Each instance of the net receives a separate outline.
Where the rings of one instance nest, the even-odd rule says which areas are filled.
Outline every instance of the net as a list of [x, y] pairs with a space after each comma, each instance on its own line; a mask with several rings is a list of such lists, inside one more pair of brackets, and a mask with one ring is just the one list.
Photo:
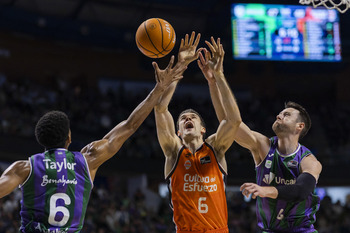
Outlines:
[[330, 0], [299, 0], [299, 3], [304, 5], [308, 5], [312, 3], [313, 7], [324, 6], [328, 9], [336, 9], [340, 12], [343, 13], [349, 9], [350, 7], [350, 0], [334, 0], [336, 1]]

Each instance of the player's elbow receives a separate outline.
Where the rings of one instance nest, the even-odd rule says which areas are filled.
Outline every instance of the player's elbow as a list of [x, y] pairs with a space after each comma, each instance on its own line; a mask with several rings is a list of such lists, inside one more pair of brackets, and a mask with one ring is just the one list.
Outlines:
[[161, 105], [162, 104], [158, 104], [154, 107], [154, 111], [157, 113], [162, 113], [168, 110], [167, 106]]
[[237, 119], [233, 118], [228, 118], [226, 121], [226, 122], [229, 126], [230, 127], [237, 129], [238, 129], [241, 123], [242, 123], [242, 119], [241, 118]]

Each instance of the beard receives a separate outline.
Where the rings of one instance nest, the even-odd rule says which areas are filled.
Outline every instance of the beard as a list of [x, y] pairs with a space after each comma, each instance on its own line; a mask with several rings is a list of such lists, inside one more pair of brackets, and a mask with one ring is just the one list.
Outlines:
[[287, 125], [278, 123], [277, 122], [273, 122], [275, 123], [272, 126], [272, 128], [275, 134], [277, 135], [283, 133], [288, 133], [290, 130]]

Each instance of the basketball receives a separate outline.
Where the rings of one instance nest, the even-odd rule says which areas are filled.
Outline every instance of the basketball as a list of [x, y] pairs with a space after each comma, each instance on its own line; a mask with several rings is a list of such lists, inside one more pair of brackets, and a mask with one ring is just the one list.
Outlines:
[[175, 32], [171, 24], [164, 20], [159, 18], [152, 18], [145, 21], [138, 27], [135, 38], [137, 46], [142, 53], [147, 56], [151, 58], [159, 58], [163, 57], [169, 53], [170, 53], [173, 48], [175, 44], [176, 39]]

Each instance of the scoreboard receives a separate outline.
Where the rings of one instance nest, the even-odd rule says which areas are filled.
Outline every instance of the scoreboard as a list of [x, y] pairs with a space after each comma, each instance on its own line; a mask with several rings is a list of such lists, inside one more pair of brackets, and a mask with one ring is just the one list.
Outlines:
[[339, 16], [337, 10], [330, 10], [323, 8], [314, 8], [310, 6], [296, 5], [278, 5], [249, 3], [251, 4], [232, 4], [231, 10], [233, 53], [234, 59], [259, 60], [307, 61], [325, 61], [334, 62], [341, 61], [341, 46], [339, 20]]

